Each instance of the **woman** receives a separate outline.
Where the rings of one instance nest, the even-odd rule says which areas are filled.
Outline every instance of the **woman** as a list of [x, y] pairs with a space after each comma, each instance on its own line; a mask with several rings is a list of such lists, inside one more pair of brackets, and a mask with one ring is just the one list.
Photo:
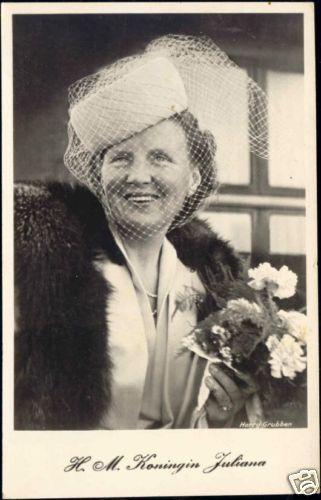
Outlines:
[[[178, 354], [182, 339], [206, 312], [217, 307], [206, 291], [227, 274], [239, 276], [241, 265], [229, 245], [213, 234], [205, 224], [194, 218], [195, 212], [216, 189], [215, 142], [213, 135], [206, 130], [206, 118], [219, 110], [219, 98], [230, 103], [231, 89], [226, 87], [232, 76], [239, 75], [237, 70], [211, 42], [186, 37], [168, 36], [155, 41], [140, 55], [120, 61], [74, 84], [70, 91], [69, 145], [65, 157], [65, 165], [86, 187], [51, 184], [18, 184], [16, 200], [16, 286], [19, 315], [15, 349], [15, 428], [20, 429], [128, 429], [208, 427], [230, 426], [248, 399], [255, 391], [255, 383], [245, 374], [236, 379], [222, 369], [212, 366], [206, 382], [211, 391], [205, 413], [197, 419], [193, 417], [205, 365], [205, 361], [190, 353]], [[202, 307], [176, 308], [180, 296], [191, 290], [204, 298]], [[206, 76], [208, 80], [205, 91], [195, 82]], [[259, 148], [264, 149], [264, 136], [258, 131]], [[251, 139], [254, 144], [252, 118]]]

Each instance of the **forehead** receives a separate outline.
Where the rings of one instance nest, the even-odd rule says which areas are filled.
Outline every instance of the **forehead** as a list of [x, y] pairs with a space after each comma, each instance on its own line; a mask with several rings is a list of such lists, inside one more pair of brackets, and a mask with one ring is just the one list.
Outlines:
[[110, 150], [115, 151], [122, 150], [128, 148], [133, 149], [137, 148], [158, 149], [173, 151], [182, 151], [187, 150], [185, 133], [181, 125], [171, 120], [165, 120], [141, 132], [117, 145], [113, 146]]

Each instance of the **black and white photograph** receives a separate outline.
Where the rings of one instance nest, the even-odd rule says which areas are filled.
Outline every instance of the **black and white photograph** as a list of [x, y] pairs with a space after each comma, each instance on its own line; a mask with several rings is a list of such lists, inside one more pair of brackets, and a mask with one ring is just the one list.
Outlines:
[[[11, 91], [11, 143], [8, 182], [4, 182], [11, 232], [12, 280], [7, 287], [12, 313], [4, 339], [11, 337], [7, 353], [9, 407], [5, 421], [14, 439], [41, 445], [42, 436], [62, 443], [58, 468], [64, 477], [82, 483], [94, 471], [119, 471], [129, 483], [111, 489], [113, 496], [149, 494], [148, 486], [130, 490], [131, 469], [153, 481], [153, 474], [176, 474], [184, 483], [184, 473], [194, 475], [192, 490], [178, 490], [170, 483], [152, 494], [195, 494], [198, 469], [207, 477], [219, 468], [262, 469], [269, 463], [259, 442], [260, 436], [270, 444], [282, 430], [289, 444], [315, 427], [319, 396], [311, 403], [311, 391], [318, 395], [316, 361], [317, 331], [316, 274], [315, 165], [314, 146], [315, 128], [314, 113], [313, 44], [307, 59], [307, 14], [303, 2], [289, 11], [244, 9], [205, 8], [159, 9], [124, 7], [87, 9], [77, 8], [38, 9], [31, 3], [11, 13], [10, 70], [3, 79]], [[212, 462], [194, 458], [193, 450], [177, 465], [178, 440], [186, 436], [192, 442], [213, 443]], [[109, 453], [103, 458], [87, 450], [92, 436]], [[136, 446], [136, 452], [114, 451], [118, 437]], [[291, 492], [291, 480], [284, 476], [284, 484], [273, 486], [267, 493]], [[38, 497], [62, 497], [74, 490], [65, 490], [63, 480], [58, 488]], [[296, 459], [302, 469], [318, 467], [315, 453], [310, 464]], [[29, 499], [35, 490], [27, 480], [21, 488]], [[173, 445], [161, 459], [161, 438]], [[220, 494], [236, 493], [224, 482]], [[242, 493], [261, 492], [253, 487], [243, 485]], [[98, 487], [89, 496], [99, 497], [102, 490]], [[155, 452], [141, 450], [147, 442]], [[37, 477], [29, 465], [27, 477]], [[256, 446], [247, 453], [246, 442]], [[217, 494], [208, 484], [207, 494]], [[245, 451], [231, 450], [232, 443]], [[87, 484], [80, 496], [88, 496]]]

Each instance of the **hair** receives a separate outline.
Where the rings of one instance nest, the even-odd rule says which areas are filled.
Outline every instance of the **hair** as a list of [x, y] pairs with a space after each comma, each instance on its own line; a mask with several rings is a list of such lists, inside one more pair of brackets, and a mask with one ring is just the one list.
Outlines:
[[186, 212], [187, 208], [191, 216], [185, 221], [187, 222], [200, 207], [203, 201], [217, 190], [218, 186], [217, 177], [217, 169], [215, 159], [217, 147], [214, 136], [210, 131], [206, 130], [202, 131], [197, 120], [190, 111], [186, 110], [172, 116], [170, 120], [181, 125], [185, 133], [187, 146], [190, 159], [192, 165], [197, 167], [201, 176], [201, 180], [199, 185], [194, 193], [186, 198], [181, 209], [174, 219], [169, 230], [174, 226], [177, 227], [182, 216]]

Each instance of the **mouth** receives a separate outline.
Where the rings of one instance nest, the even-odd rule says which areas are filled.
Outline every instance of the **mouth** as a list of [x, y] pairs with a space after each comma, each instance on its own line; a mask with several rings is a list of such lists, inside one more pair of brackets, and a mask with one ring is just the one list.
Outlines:
[[143, 207], [147, 206], [155, 202], [160, 199], [160, 195], [155, 193], [150, 193], [135, 192], [131, 193], [126, 193], [124, 196], [125, 199], [130, 202], [136, 205], [136, 206]]

